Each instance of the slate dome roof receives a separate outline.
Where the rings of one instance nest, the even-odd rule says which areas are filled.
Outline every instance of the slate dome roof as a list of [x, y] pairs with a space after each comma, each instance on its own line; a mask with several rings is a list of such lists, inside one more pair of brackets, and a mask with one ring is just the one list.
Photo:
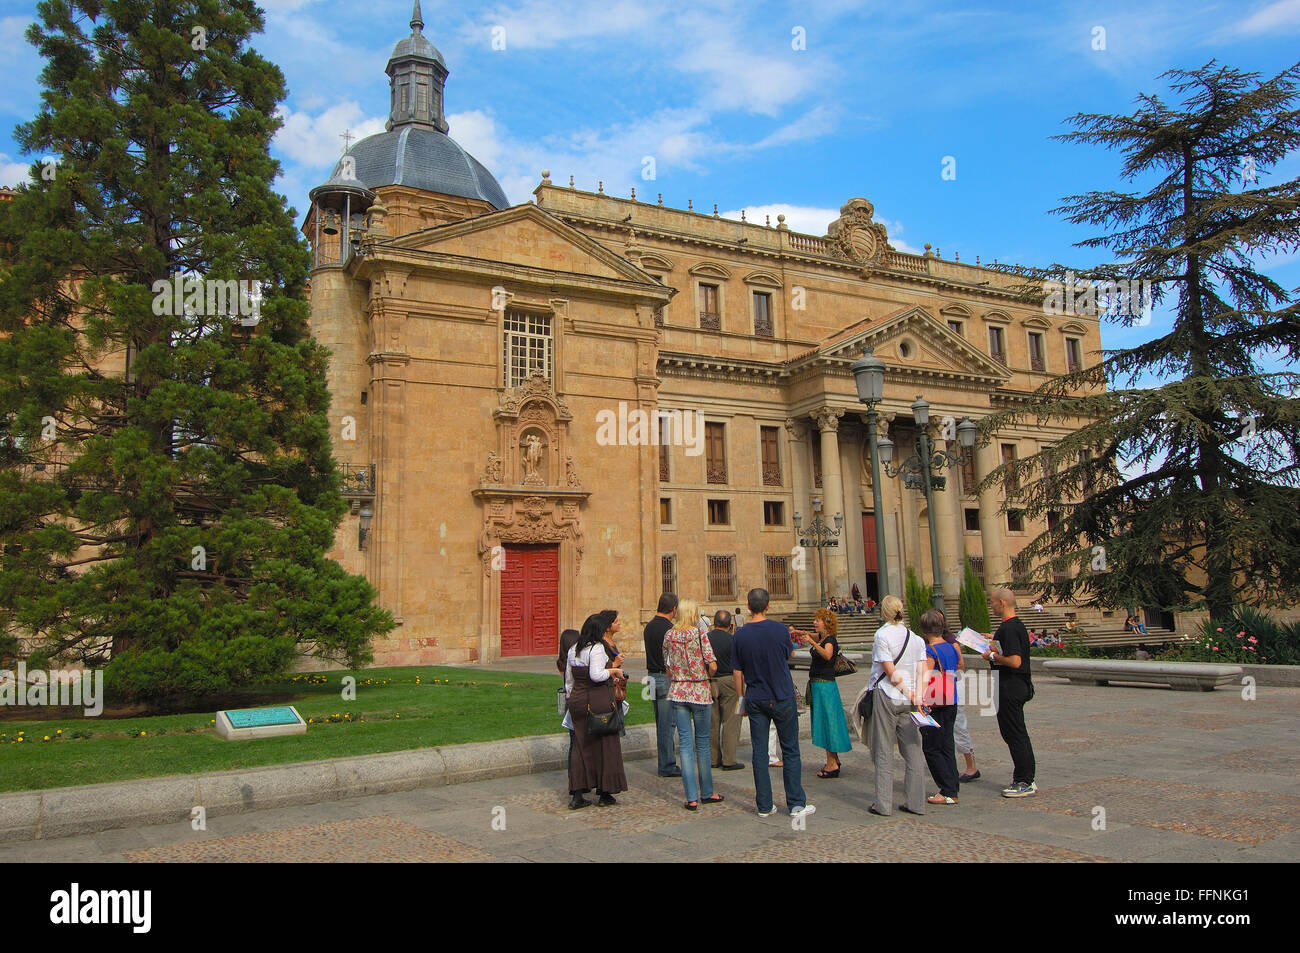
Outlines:
[[[411, 124], [359, 140], [347, 153], [355, 160], [355, 178], [372, 191], [381, 186], [396, 185], [486, 201], [499, 210], [510, 206], [503, 190], [489, 171], [448, 136], [434, 129]], [[341, 161], [333, 170], [331, 178], [341, 173]]]

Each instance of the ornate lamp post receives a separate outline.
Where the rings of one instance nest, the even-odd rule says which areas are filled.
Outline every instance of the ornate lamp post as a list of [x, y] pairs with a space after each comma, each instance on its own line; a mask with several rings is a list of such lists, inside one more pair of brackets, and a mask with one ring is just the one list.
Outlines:
[[917, 443], [917, 453], [895, 466], [891, 466], [894, 444], [887, 437], [879, 442], [879, 456], [889, 477], [903, 476], [905, 486], [922, 490], [927, 504], [933, 580], [933, 606], [943, 610], [943, 590], [936, 534], [936, 516], [933, 504], [933, 491], [943, 491], [946, 485], [946, 476], [941, 475], [943, 470], [962, 465], [970, 456], [978, 431], [978, 426], [966, 417], [955, 427], [962, 450], [960, 455], [933, 449], [928, 432], [930, 405], [919, 394], [912, 406], [914, 419], [919, 428]]
[[878, 602], [888, 594], [887, 581], [888, 576], [882, 518], [883, 514], [880, 479], [879, 454], [877, 436], [878, 414], [876, 406], [882, 399], [886, 363], [875, 357], [871, 348], [865, 348], [862, 357], [851, 366], [860, 400], [867, 406], [867, 423], [869, 454], [871, 463], [877, 563], [877, 574]]
[[[834, 517], [834, 530], [822, 518], [822, 501], [820, 496], [813, 496], [812, 501], [814, 512], [812, 523], [807, 527], [812, 541], [801, 539], [801, 545], [811, 545], [817, 548], [821, 606], [827, 603], [827, 594], [824, 582], [824, 565], [822, 551], [827, 546], [835, 545], [843, 527], [843, 515], [837, 512]], [[796, 533], [802, 535], [802, 515], [796, 511], [793, 518]]]

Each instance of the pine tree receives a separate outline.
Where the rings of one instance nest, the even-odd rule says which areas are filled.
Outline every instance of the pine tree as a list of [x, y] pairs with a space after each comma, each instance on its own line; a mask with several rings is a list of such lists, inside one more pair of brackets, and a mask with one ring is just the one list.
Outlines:
[[131, 698], [221, 690], [284, 671], [301, 650], [356, 665], [370, 660], [370, 638], [393, 627], [391, 613], [374, 606], [375, 588], [325, 557], [345, 510], [327, 428], [326, 352], [310, 337], [305, 293], [310, 258], [289, 210], [270, 186], [279, 169], [268, 153], [285, 87], [282, 73], [248, 45], [263, 26], [262, 12], [249, 0], [61, 0], [42, 3], [28, 37], [46, 59], [40, 113], [15, 134], [34, 162], [30, 181], [0, 217], [0, 606], [6, 629], [51, 658], [108, 664], [108, 686]]
[[1175, 319], [1169, 331], [1137, 346], [1107, 351], [1079, 370], [1042, 384], [1025, 406], [985, 420], [986, 433], [1016, 422], [1058, 420], [1079, 428], [1046, 451], [1000, 467], [982, 482], [989, 487], [1011, 473], [1023, 489], [1013, 504], [1032, 519], [1056, 510], [1059, 520], [1025, 549], [1043, 596], [1109, 607], [1207, 608], [1214, 619], [1227, 619], [1237, 599], [1253, 604], [1285, 604], [1300, 595], [1300, 374], [1268, 367], [1292, 365], [1300, 354], [1300, 316], [1291, 294], [1258, 269], [1265, 256], [1300, 249], [1300, 179], [1269, 183], [1269, 171], [1300, 147], [1299, 63], [1268, 80], [1211, 62], [1200, 69], [1164, 73], [1181, 105], [1168, 105], [1157, 95], [1141, 95], [1131, 116], [1076, 114], [1073, 130], [1056, 138], [1119, 150], [1125, 158], [1122, 174], [1138, 191], [1101, 191], [1067, 197], [1055, 213], [1105, 230], [1079, 247], [1112, 250], [1116, 260], [1091, 268], [1019, 269], [1023, 299], [1041, 301], [1046, 312], [1076, 292], [1109, 322], [1141, 323], [1137, 289], [1149, 289], [1151, 307], [1170, 301]]
[[977, 632], [988, 633], [992, 631], [992, 626], [987, 597], [981, 581], [974, 571], [970, 558], [966, 558], [964, 567], [963, 578], [959, 595], [959, 621], [961, 626], [970, 628]]

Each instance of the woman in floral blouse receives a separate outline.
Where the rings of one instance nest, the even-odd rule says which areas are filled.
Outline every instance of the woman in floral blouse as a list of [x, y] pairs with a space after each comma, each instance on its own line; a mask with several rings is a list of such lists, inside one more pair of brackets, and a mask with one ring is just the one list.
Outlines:
[[671, 682], [668, 697], [680, 739], [680, 762], [686, 798], [685, 809], [695, 811], [701, 799], [705, 803], [720, 803], [725, 799], [713, 791], [709, 744], [712, 701], [709, 678], [717, 669], [716, 658], [706, 633], [700, 633], [697, 622], [698, 608], [694, 600], [682, 599], [679, 604], [676, 624], [665, 636], [663, 646], [665, 669]]

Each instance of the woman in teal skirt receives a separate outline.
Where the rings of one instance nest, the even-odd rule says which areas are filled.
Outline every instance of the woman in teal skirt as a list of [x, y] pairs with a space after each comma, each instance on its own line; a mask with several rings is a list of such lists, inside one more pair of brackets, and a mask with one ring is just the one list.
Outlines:
[[827, 751], [826, 765], [816, 774], [820, 778], [838, 778], [840, 771], [839, 753], [850, 750], [851, 746], [843, 705], [834, 675], [834, 659], [839, 650], [837, 638], [837, 619], [835, 613], [825, 608], [819, 608], [813, 616], [817, 639], [810, 647], [810, 667], [809, 702], [811, 710], [812, 738], [814, 745]]

